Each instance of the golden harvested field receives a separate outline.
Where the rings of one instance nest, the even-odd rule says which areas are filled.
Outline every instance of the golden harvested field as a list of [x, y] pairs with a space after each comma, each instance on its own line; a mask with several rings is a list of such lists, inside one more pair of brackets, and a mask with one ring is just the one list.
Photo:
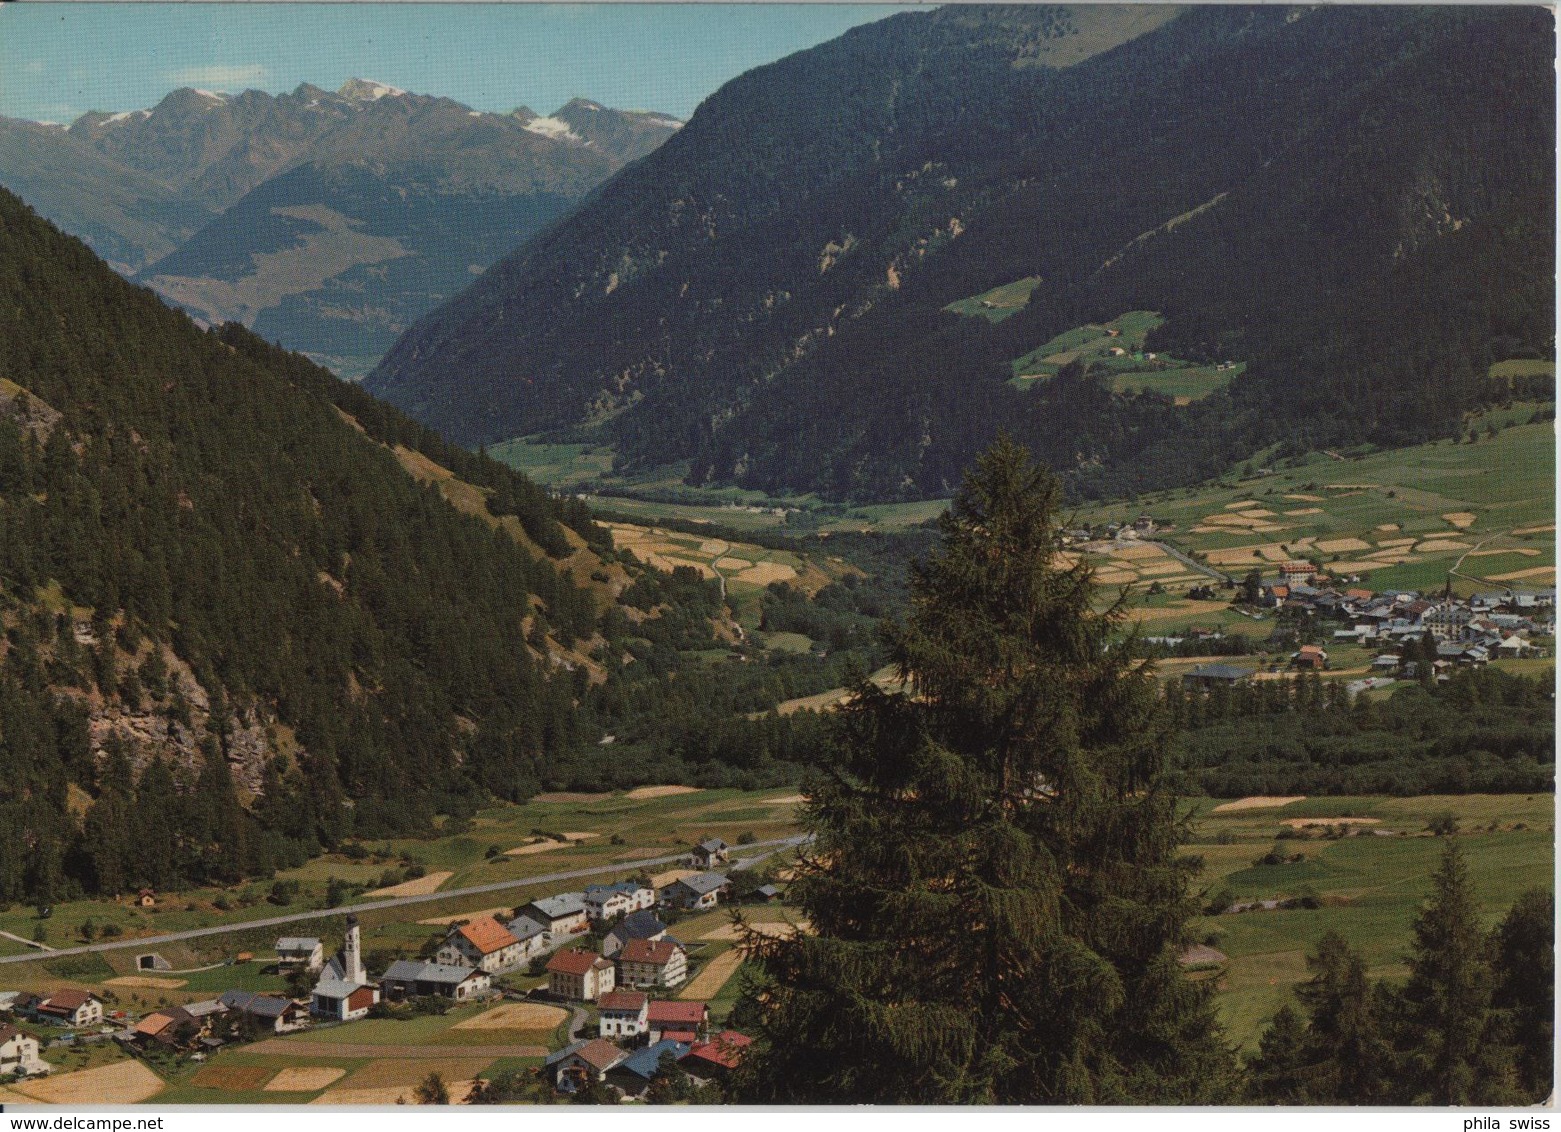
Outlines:
[[530, 1030], [548, 1030], [556, 1026], [567, 1017], [567, 1011], [558, 1007], [534, 1003], [511, 1003], [498, 1006], [472, 1018], [467, 1019], [452, 1026], [451, 1030], [493, 1030], [497, 1029]]
[[739, 949], [734, 948], [714, 958], [705, 968], [680, 990], [677, 997], [686, 1000], [708, 1000], [716, 995], [742, 964], [744, 957]]
[[418, 921], [419, 925], [436, 926], [447, 926], [454, 923], [473, 920], [483, 917], [509, 913], [514, 905], [508, 905], [446, 916], [423, 919]]
[[1449, 524], [1461, 529], [1471, 526], [1476, 520], [1477, 516], [1470, 512], [1453, 512], [1440, 516]]
[[1451, 551], [1469, 549], [1472, 544], [1452, 539], [1433, 539], [1422, 542], [1415, 546], [1416, 551], [1428, 552]]
[[441, 885], [454, 874], [450, 871], [431, 872], [420, 878], [372, 891], [366, 894], [371, 897], [388, 897], [422, 895], [430, 894], [437, 891]]
[[763, 800], [762, 804], [772, 805], [799, 804], [805, 802], [806, 798], [800, 794], [794, 794], [776, 798]]
[[337, 1067], [311, 1066], [288, 1067], [279, 1071], [273, 1079], [264, 1086], [264, 1091], [279, 1092], [312, 1092], [328, 1087], [343, 1077], [346, 1071]]
[[1134, 608], [1127, 611], [1129, 620], [1141, 623], [1151, 623], [1158, 620], [1167, 620], [1190, 615], [1211, 615], [1226, 608], [1226, 603], [1214, 601], [1197, 601], [1187, 600], [1172, 603], [1162, 608]]
[[1494, 575], [1488, 580], [1499, 581], [1531, 580], [1538, 582], [1553, 583], [1556, 575], [1556, 567], [1537, 567]]
[[699, 792], [699, 788], [680, 785], [658, 785], [641, 787], [631, 790], [623, 796], [630, 800], [639, 800], [652, 799], [675, 795]]
[[[794, 924], [786, 921], [776, 921], [749, 923], [749, 928], [758, 935], [777, 938], [789, 935], [795, 930], [803, 934], [811, 933], [811, 923], [803, 917]], [[742, 939], [742, 935], [735, 925], [725, 924], [704, 933], [701, 938], [705, 940], [718, 941], [734, 941]]]
[[1305, 800], [1305, 796], [1252, 796], [1216, 805], [1210, 812], [1214, 813], [1231, 812], [1265, 808], [1276, 808]]
[[656, 874], [650, 877], [652, 887], [658, 890], [687, 877], [697, 875], [697, 870], [687, 869], [676, 869]]
[[186, 986], [186, 980], [178, 979], [143, 976], [121, 976], [105, 980], [105, 985], [112, 986], [154, 989], [176, 989]]
[[249, 1091], [259, 1088], [273, 1073], [272, 1068], [257, 1066], [229, 1066], [214, 1064], [206, 1064], [191, 1079], [190, 1084], [197, 1087], [228, 1091]]
[[1333, 553], [1352, 552], [1370, 550], [1372, 545], [1363, 540], [1352, 537], [1320, 541], [1315, 544], [1318, 551], [1326, 553]]
[[138, 1103], [154, 1096], [163, 1090], [164, 1082], [141, 1062], [132, 1060], [80, 1071], [60, 1074], [12, 1086], [16, 1091], [43, 1103], [79, 1106], [92, 1105], [122, 1105]]

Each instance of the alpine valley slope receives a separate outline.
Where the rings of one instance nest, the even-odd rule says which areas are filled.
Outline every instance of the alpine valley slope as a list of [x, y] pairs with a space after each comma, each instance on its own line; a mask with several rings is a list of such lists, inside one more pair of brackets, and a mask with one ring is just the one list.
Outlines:
[[[612, 603], [645, 570], [611, 556], [609, 540], [577, 504], [555, 501], [515, 472], [444, 442], [356, 388], [234, 326], [205, 334], [0, 189], [0, 488], [0, 832], [27, 852], [0, 853], [0, 901], [48, 902], [73, 894], [232, 881], [302, 859], [343, 836], [424, 832], [436, 813], [468, 813], [481, 798], [525, 798], [579, 750], [595, 751], [598, 729], [581, 706], [601, 625], [647, 614]], [[460, 470], [469, 498], [459, 509], [426, 480], [440, 460]], [[599, 557], [581, 585], [559, 569], [582, 555]]]
[[[613, 444], [620, 470], [686, 465], [688, 481], [862, 500], [939, 498], [1001, 424], [1058, 469], [1079, 496], [1107, 497], [1205, 478], [1280, 440], [1300, 448], [1412, 442], [1454, 432], [1463, 412], [1495, 396], [1485, 375], [1492, 360], [1552, 349], [1554, 138], [1551, 16], [1537, 7], [958, 7], [894, 16], [735, 79], [709, 98], [677, 136], [411, 329], [369, 377], [369, 387], [455, 440], [472, 444], [537, 434]], [[1022, 389], [1010, 384], [1013, 362], [1068, 329], [1133, 311], [1160, 312], [1147, 346], [1196, 363], [1246, 362], [1231, 387], [1185, 406], [1069, 369]], [[994, 288], [1039, 279], [1025, 306], [999, 322], [943, 309]]]
[[479, 112], [449, 99], [406, 92], [356, 78], [333, 93], [308, 84], [278, 96], [252, 90], [233, 96], [189, 89], [174, 90], [151, 110], [85, 114], [67, 128], [0, 118], [0, 181], [115, 264], [212, 324], [235, 320], [359, 377], [417, 316], [462, 288], [497, 258], [557, 218], [617, 169], [653, 150], [681, 125], [664, 115], [617, 111], [578, 98], [546, 118], [522, 107], [506, 115]]

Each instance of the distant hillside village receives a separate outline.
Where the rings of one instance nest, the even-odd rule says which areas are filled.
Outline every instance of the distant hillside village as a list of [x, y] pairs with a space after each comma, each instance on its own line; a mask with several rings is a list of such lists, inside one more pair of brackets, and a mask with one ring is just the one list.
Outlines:
[[[688, 949], [661, 918], [709, 910], [734, 899], [734, 881], [711, 867], [729, 863], [731, 848], [718, 838], [694, 846], [685, 869], [675, 869], [645, 882], [622, 881], [534, 899], [504, 917], [482, 915], [450, 924], [432, 959], [396, 958], [375, 977], [366, 967], [358, 918], [347, 914], [342, 948], [328, 959], [321, 938], [286, 936], [276, 940], [276, 971], [310, 990], [298, 996], [233, 989], [209, 1000], [162, 1007], [134, 1018], [86, 990], [64, 989], [45, 994], [0, 992], [0, 1007], [14, 1022], [0, 1027], [0, 1078], [43, 1076], [53, 1068], [43, 1057], [44, 1040], [19, 1028], [28, 1021], [71, 1030], [48, 1039], [50, 1047], [111, 1039], [135, 1057], [163, 1053], [202, 1061], [235, 1044], [315, 1027], [339, 1026], [405, 1009], [438, 1013], [456, 1004], [513, 999], [560, 1005], [573, 1011], [567, 1044], [547, 1057], [541, 1073], [560, 1095], [601, 1086], [619, 1099], [640, 1099], [670, 1058], [697, 1088], [718, 1081], [735, 1067], [750, 1039], [734, 1029], [711, 1032], [708, 1003], [669, 997], [693, 972]], [[496, 984], [498, 976], [526, 972], [546, 975], [546, 984], [524, 993]], [[769, 902], [781, 893], [768, 883], [747, 894], [750, 902]], [[588, 1032], [586, 1005], [598, 1016], [594, 1035]], [[578, 946], [580, 940], [600, 937], [599, 948]]]
[[[1378, 593], [1358, 587], [1340, 588], [1320, 583], [1317, 567], [1306, 561], [1282, 563], [1278, 579], [1247, 578], [1243, 604], [1252, 609], [1277, 611], [1311, 628], [1310, 636], [1325, 632], [1338, 645], [1374, 647], [1382, 651], [1370, 661], [1371, 675], [1348, 685], [1352, 693], [1399, 679], [1447, 679], [1454, 668], [1484, 665], [1495, 659], [1544, 658], [1550, 649], [1535, 640], [1553, 637], [1555, 629], [1555, 589], [1491, 591], [1458, 598], [1447, 593], [1433, 597], [1414, 591], [1395, 590]], [[1203, 688], [1240, 683], [1255, 676], [1254, 670], [1227, 662], [1200, 665], [1182, 676], [1184, 686]], [[1302, 643], [1288, 658], [1291, 670], [1323, 673], [1331, 668], [1327, 647], [1321, 643]], [[1148, 643], [1175, 648], [1190, 637], [1147, 637]], [[1221, 634], [1200, 632], [1196, 637], [1207, 645]]]

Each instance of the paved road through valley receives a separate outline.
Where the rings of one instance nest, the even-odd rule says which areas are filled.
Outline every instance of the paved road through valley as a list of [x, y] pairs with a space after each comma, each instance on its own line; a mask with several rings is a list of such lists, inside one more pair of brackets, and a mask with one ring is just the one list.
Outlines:
[[[191, 939], [342, 916], [347, 914], [402, 907], [586, 877], [606, 873], [624, 872], [646, 867], [676, 863], [685, 859], [684, 853], [519, 878], [414, 896], [401, 897], [288, 914], [261, 919], [241, 921], [165, 934], [104, 942], [0, 957], [0, 965], [130, 948], [151, 949], [160, 945]], [[754, 850], [769, 849], [773, 852], [802, 844], [807, 838], [805, 834], [756, 843], [740, 847], [750, 856], [744, 863], [772, 854], [753, 855]]]

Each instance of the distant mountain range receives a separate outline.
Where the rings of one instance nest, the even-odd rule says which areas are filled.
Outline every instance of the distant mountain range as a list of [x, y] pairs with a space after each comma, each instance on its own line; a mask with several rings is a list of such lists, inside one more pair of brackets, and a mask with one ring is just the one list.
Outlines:
[[259, 333], [358, 375], [416, 318], [463, 287], [492, 262], [558, 217], [619, 168], [651, 152], [682, 125], [664, 114], [618, 111], [577, 98], [546, 118], [522, 107], [508, 114], [482, 113], [446, 98], [415, 94], [354, 78], [334, 93], [306, 83], [278, 97], [254, 89], [234, 96], [187, 88], [171, 92], [152, 110], [85, 114], [67, 127], [0, 118], [0, 181], [115, 265], [209, 322], [241, 321]]
[[[685, 466], [689, 480], [866, 500], [943, 496], [1000, 425], [1018, 434], [1086, 497], [1196, 480], [1278, 447], [1403, 443], [1455, 432], [1464, 411], [1499, 394], [1485, 376], [1491, 360], [1553, 351], [1554, 74], [1552, 14], [1535, 6], [955, 7], [893, 16], [737, 78], [709, 98], [676, 136], [413, 327], [368, 378], [369, 387], [455, 440], [472, 445], [532, 434], [611, 443], [621, 469]], [[1134, 310], [1160, 316], [1142, 348], [1215, 373], [1230, 383], [1195, 401], [1113, 386], [1106, 366], [1088, 372], [1059, 345], [1038, 379], [1020, 382], [1014, 364], [1075, 327], [1104, 324]], [[991, 289], [1006, 288], [1002, 319], [981, 315]]]

